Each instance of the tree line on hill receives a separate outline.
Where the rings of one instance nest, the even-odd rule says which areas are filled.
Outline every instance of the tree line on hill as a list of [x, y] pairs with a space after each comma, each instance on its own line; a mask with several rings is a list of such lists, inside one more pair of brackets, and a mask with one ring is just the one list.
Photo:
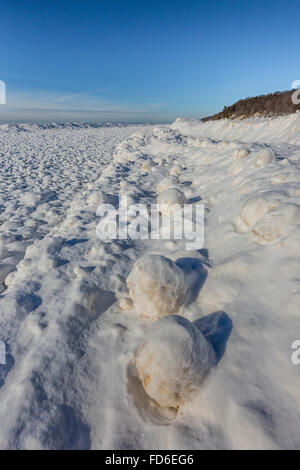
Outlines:
[[[291, 90], [287, 91], [278, 91], [271, 94], [263, 95], [242, 99], [230, 106], [224, 106], [224, 110], [211, 116], [206, 117], [202, 119], [203, 121], [216, 120], [228, 118], [233, 119], [241, 119], [253, 117], [272, 117], [289, 114], [293, 113], [300, 109], [300, 104], [294, 104], [292, 100], [292, 95], [295, 90]], [[299, 91], [299, 99], [300, 97], [300, 89]]]

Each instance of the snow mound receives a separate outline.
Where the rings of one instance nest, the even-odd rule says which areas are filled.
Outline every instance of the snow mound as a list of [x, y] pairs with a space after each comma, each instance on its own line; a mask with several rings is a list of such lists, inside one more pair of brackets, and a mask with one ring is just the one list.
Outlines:
[[168, 214], [175, 210], [177, 205], [181, 206], [184, 205], [186, 201], [185, 196], [183, 192], [176, 188], [170, 188], [166, 190], [159, 194], [157, 201], [158, 205], [159, 205], [159, 209], [162, 214]]
[[249, 151], [245, 148], [240, 148], [242, 149], [238, 149], [235, 154], [235, 158], [236, 160], [240, 160], [245, 158], [248, 157], [249, 153]]
[[129, 291], [129, 295], [133, 302], [135, 310], [141, 316], [152, 319], [158, 319], [176, 312], [184, 302], [186, 290], [184, 275], [180, 268], [170, 259], [163, 256], [148, 254], [140, 258], [134, 265], [132, 270], [127, 279], [127, 284]]
[[296, 205], [285, 203], [287, 204], [282, 204], [266, 214], [255, 226], [252, 231], [252, 233], [257, 243], [264, 245], [272, 242], [287, 236], [295, 229], [297, 230], [297, 224], [299, 228], [300, 214], [300, 207]]
[[163, 178], [157, 186], [157, 193], [159, 194], [167, 190], [167, 189], [174, 188], [179, 182], [178, 178], [175, 176], [169, 176], [171, 177], [167, 177]]
[[183, 172], [184, 168], [180, 165], [176, 165], [174, 166], [170, 169], [169, 174], [172, 176], [177, 176], [181, 174]]
[[259, 152], [258, 153], [255, 160], [255, 166], [258, 168], [262, 168], [264, 167], [273, 161], [275, 157], [274, 153], [271, 149], [267, 148], [265, 149], [264, 149]]
[[153, 170], [155, 166], [152, 160], [151, 159], [147, 159], [142, 163], [141, 168], [142, 172], [147, 173], [148, 173]]
[[283, 238], [292, 233], [293, 230], [296, 230], [299, 225], [300, 215], [300, 208], [297, 204], [287, 203], [272, 203], [263, 197], [255, 197], [248, 200], [243, 206], [240, 214], [236, 220], [236, 230], [241, 233], [250, 232], [258, 244], [264, 245]]
[[193, 398], [198, 391], [204, 377], [214, 363], [214, 354], [211, 346], [197, 328], [190, 321], [183, 317], [175, 315], [171, 315], [153, 324], [147, 334], [137, 353], [136, 364], [140, 379], [147, 394], [162, 407], [177, 407]]
[[104, 203], [107, 204], [113, 204], [113, 198], [103, 191], [93, 190], [95, 191], [91, 191], [87, 198], [87, 201], [88, 205], [96, 205]]
[[40, 204], [44, 203], [48, 203], [50, 201], [57, 199], [56, 193], [54, 191], [38, 192], [30, 191], [28, 191], [21, 195], [20, 200], [20, 201], [24, 206], [29, 207], [35, 207]]
[[242, 232], [246, 232], [252, 228], [272, 207], [268, 200], [263, 197], [257, 197], [248, 199], [242, 208], [241, 212], [236, 221], [236, 227], [238, 231]]
[[287, 181], [292, 175], [288, 172], [276, 172], [278, 173], [274, 173], [271, 177], [271, 184], [280, 184]]

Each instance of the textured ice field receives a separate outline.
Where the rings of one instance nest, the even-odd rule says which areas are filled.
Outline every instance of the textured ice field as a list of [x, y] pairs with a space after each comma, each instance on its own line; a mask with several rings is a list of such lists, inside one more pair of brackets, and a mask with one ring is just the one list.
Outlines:
[[[300, 338], [300, 117], [299, 113], [283, 118], [208, 122], [178, 120], [170, 126], [78, 128], [60, 126], [51, 128], [0, 126], [1, 197], [0, 230], [0, 339], [6, 343], [6, 365], [0, 365], [0, 449], [259, 449], [300, 448], [300, 367], [291, 362], [292, 342]], [[115, 204], [119, 195], [126, 195], [131, 202], [154, 203], [170, 187], [180, 190], [189, 204], [200, 202], [205, 204], [205, 244], [202, 250], [186, 251], [184, 242], [179, 240], [127, 240], [101, 241], [96, 237], [97, 207], [102, 201]], [[144, 374], [159, 400], [159, 383], [174, 369], [185, 380], [186, 364], [190, 359], [180, 332], [170, 339], [172, 327], [157, 328], [149, 310], [152, 301], [160, 313], [174, 304], [178, 314], [189, 320], [187, 332], [200, 331], [214, 353], [209, 371], [193, 396], [186, 392], [187, 399], [177, 408], [162, 409], [148, 397], [138, 376], [135, 353], [143, 342], [158, 355], [158, 366], [147, 371], [147, 363], [140, 354], [139, 375]], [[162, 255], [177, 263], [171, 274], [157, 270], [157, 283], [169, 276], [172, 289], [181, 301], [171, 303], [169, 290], [151, 290], [151, 269], [142, 263], [128, 292], [126, 280], [134, 265], [145, 253]], [[163, 390], [161, 402], [168, 403], [169, 396]], [[194, 373], [202, 367], [194, 360]], [[177, 356], [182, 349], [183, 364]], [[149, 283], [139, 284], [148, 275]]]

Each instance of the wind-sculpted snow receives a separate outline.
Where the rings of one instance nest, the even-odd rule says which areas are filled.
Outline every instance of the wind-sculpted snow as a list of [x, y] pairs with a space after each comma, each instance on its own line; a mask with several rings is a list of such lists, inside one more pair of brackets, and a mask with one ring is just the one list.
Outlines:
[[[300, 336], [300, 235], [300, 163], [299, 114], [272, 119], [203, 122], [179, 120], [170, 126], [91, 127], [68, 125], [0, 127], [1, 173], [0, 262], [0, 340], [5, 342], [6, 364], [0, 363], [0, 448], [23, 449], [279, 449], [300, 448], [299, 369], [291, 362], [292, 344]], [[98, 239], [96, 230], [100, 215], [96, 215], [99, 204], [105, 203], [117, 208], [120, 196], [126, 196], [129, 203], [151, 205], [168, 196], [168, 203], [205, 204], [205, 241], [203, 249], [187, 250], [184, 239]]]

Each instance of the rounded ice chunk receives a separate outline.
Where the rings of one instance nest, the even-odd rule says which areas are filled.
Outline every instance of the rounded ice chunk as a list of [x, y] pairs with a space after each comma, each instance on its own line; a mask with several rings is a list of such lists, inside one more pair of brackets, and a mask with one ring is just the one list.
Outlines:
[[173, 188], [178, 184], [179, 184], [179, 179], [175, 176], [169, 176], [171, 177], [167, 177], [163, 178], [157, 186], [157, 193], [159, 194], [163, 192], [168, 189]]
[[270, 209], [271, 207], [270, 203], [265, 198], [261, 197], [256, 197], [248, 200], [244, 205], [241, 211], [241, 218], [244, 223], [249, 227], [253, 227]]
[[177, 205], [181, 206], [184, 205], [186, 201], [185, 196], [183, 192], [175, 188], [170, 188], [159, 194], [157, 200], [159, 207], [159, 211], [163, 214], [167, 214], [175, 210]]
[[215, 362], [215, 355], [212, 347], [195, 325], [185, 318], [177, 315], [172, 315], [162, 319], [151, 326], [138, 350], [136, 358], [136, 365], [139, 377], [147, 394], [162, 407], [178, 407], [183, 403], [191, 399], [198, 391], [204, 377]]
[[150, 159], [145, 160], [142, 164], [141, 167], [142, 172], [149, 173], [155, 166], [152, 160]]
[[158, 319], [176, 312], [184, 302], [186, 290], [184, 275], [183, 271], [170, 259], [159, 255], [147, 254], [138, 259], [134, 265], [132, 270], [127, 279], [127, 284], [129, 291], [129, 295], [133, 302], [136, 312], [142, 316], [153, 319]]
[[255, 161], [255, 166], [258, 168], [262, 168], [264, 167], [273, 161], [274, 158], [274, 154], [272, 150], [268, 148], [261, 150], [257, 155]]
[[249, 151], [245, 148], [241, 148], [237, 150], [235, 154], [235, 159], [237, 160], [241, 160], [247, 157], [248, 157], [249, 153]]

